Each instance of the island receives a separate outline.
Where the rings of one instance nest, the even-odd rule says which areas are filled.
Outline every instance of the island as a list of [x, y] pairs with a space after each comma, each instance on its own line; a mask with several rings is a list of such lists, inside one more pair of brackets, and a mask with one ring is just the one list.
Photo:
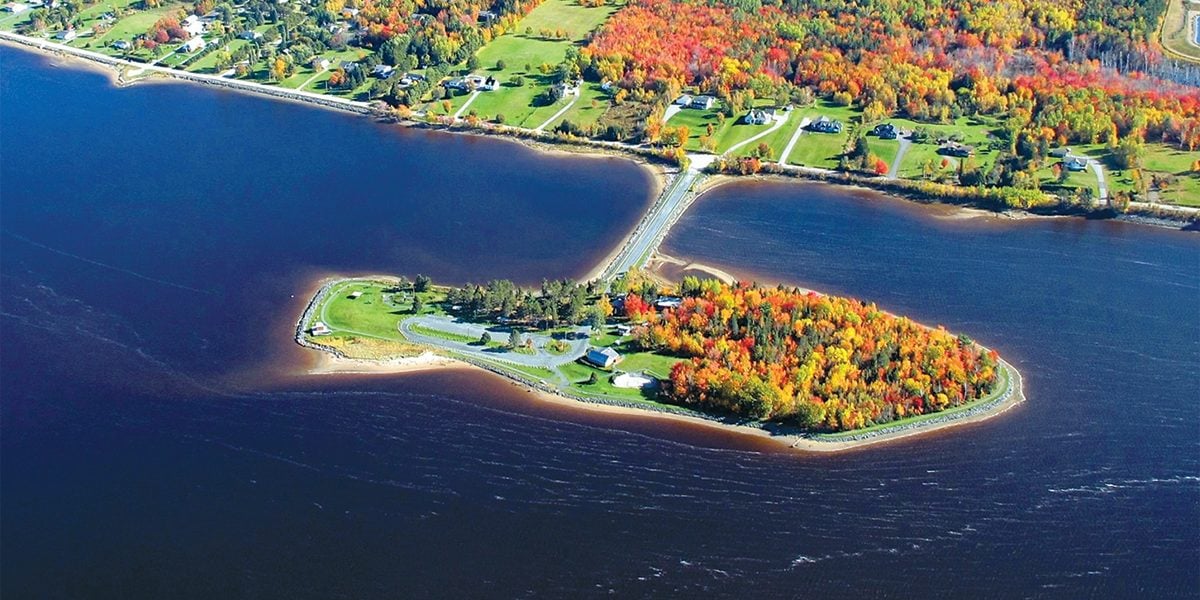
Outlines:
[[426, 277], [334, 278], [320, 287], [296, 324], [296, 342], [350, 364], [403, 367], [460, 363], [482, 368], [536, 390], [585, 402], [676, 415], [764, 433], [793, 448], [832, 451], [872, 444], [994, 416], [1023, 401], [1019, 372], [993, 352], [968, 338], [887, 313], [872, 304], [791, 287], [769, 287], [688, 276], [672, 285], [635, 267], [609, 281], [546, 280], [538, 290], [523, 289], [507, 279], [457, 287], [439, 286]]

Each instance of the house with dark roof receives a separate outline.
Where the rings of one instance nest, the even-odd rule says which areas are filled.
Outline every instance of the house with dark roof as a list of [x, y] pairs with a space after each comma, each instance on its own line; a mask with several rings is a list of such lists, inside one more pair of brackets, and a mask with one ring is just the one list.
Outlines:
[[823, 115], [809, 125], [809, 129], [813, 132], [834, 134], [841, 133], [843, 128], [842, 123], [838, 120], [832, 120]]
[[1076, 156], [1068, 156], [1062, 161], [1062, 165], [1069, 171], [1076, 172], [1086, 171], [1088, 167], [1087, 159]]
[[872, 131], [872, 133], [881, 139], [890, 140], [894, 140], [898, 138], [899, 132], [893, 124], [889, 123], [877, 125]]
[[975, 147], [955, 142], [949, 142], [941, 147], [938, 152], [941, 154], [961, 158], [971, 157], [975, 152]]

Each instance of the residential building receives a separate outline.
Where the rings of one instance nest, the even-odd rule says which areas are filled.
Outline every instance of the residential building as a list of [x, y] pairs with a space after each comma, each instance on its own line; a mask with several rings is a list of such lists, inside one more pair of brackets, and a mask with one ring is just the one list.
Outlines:
[[206, 41], [201, 37], [197, 36], [189, 39], [182, 44], [175, 52], [187, 54], [196, 52], [202, 49], [206, 46]]
[[878, 125], [872, 130], [873, 134], [877, 136], [881, 139], [890, 140], [898, 139], [899, 132], [893, 124], [888, 123]]
[[842, 132], [843, 126], [839, 120], [832, 120], [823, 115], [809, 125], [809, 129], [815, 132], [822, 133], [837, 134]]
[[1085, 158], [1076, 156], [1068, 156], [1063, 160], [1062, 164], [1068, 171], [1077, 172], [1087, 171], [1088, 163]]
[[690, 106], [693, 101], [693, 96], [686, 94], [682, 94], [675, 100], [674, 104], [684, 107]]
[[773, 120], [775, 113], [775, 108], [763, 108], [761, 109], [751, 109], [744, 118], [744, 122], [747, 124], [760, 125], [769, 123]]
[[371, 75], [379, 79], [388, 79], [395, 73], [395, 67], [383, 64], [378, 64], [372, 70]]
[[704, 110], [709, 110], [715, 105], [716, 101], [715, 97], [703, 95], [693, 97], [689, 104], [690, 108]]
[[595, 366], [606, 369], [610, 368], [620, 361], [622, 357], [619, 353], [611, 348], [592, 348], [585, 354], [584, 359], [589, 363]]
[[76, 30], [72, 27], [71, 27], [56, 34], [55, 38], [61, 41], [65, 42], [69, 42], [76, 39], [77, 35]]

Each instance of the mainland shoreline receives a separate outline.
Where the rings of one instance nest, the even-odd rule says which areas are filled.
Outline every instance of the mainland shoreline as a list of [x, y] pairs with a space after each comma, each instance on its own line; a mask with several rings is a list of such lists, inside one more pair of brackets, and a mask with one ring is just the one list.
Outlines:
[[[665, 188], [668, 181], [667, 173], [678, 169], [664, 167], [665, 161], [653, 150], [627, 144], [586, 139], [565, 141], [545, 132], [502, 126], [463, 127], [452, 124], [436, 124], [399, 117], [389, 106], [385, 111], [374, 104], [328, 95], [197, 73], [116, 58], [95, 52], [0, 30], [0, 44], [53, 57], [69, 59], [108, 75], [114, 85], [121, 87], [137, 84], [171, 81], [212, 86], [274, 99], [390, 121], [400, 126], [452, 134], [499, 138], [518, 143], [540, 152], [593, 157], [619, 157], [634, 161], [643, 167], [657, 185], [658, 192]], [[994, 210], [949, 202], [933, 197], [923, 199], [911, 193], [902, 193], [888, 187], [890, 180], [880, 180], [878, 186], [871, 185], [870, 181], [848, 175], [849, 179], [806, 176], [797, 170], [785, 174], [766, 172], [748, 176], [738, 176], [735, 180], [807, 181], [848, 188], [868, 190], [918, 204], [937, 204], [955, 207], [964, 212], [960, 218], [973, 218], [991, 215], [1009, 219], [1070, 217], [1088, 218], [1086, 214], [1064, 213], [1045, 214], [1019, 209]], [[1200, 211], [1172, 205], [1152, 205], [1155, 214], [1134, 213], [1117, 215], [1114, 220], [1146, 226], [1175, 229], [1196, 229], [1200, 224]], [[736, 178], [720, 173], [702, 182], [695, 193], [695, 197]], [[124, 69], [132, 69], [143, 76], [135, 80], [125, 80]], [[589, 271], [584, 279], [596, 274]]]

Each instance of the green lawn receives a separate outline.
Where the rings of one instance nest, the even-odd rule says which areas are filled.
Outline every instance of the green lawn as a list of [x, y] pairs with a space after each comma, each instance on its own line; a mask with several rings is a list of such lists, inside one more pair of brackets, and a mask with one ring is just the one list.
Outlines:
[[810, 107], [796, 108], [797, 119], [807, 118], [814, 121], [823, 116], [843, 122], [843, 132], [839, 134], [818, 133], [808, 130], [803, 133], [787, 159], [787, 164], [793, 164], [831, 169], [836, 168], [850, 134], [853, 124], [858, 121], [861, 111], [850, 106], [841, 106], [822, 100]]
[[1053, 166], [1061, 162], [1057, 159], [1051, 159], [1043, 168], [1038, 171], [1039, 186], [1044, 190], [1051, 193], [1065, 192], [1069, 194], [1079, 188], [1091, 188], [1094, 197], [1098, 197], [1099, 191], [1099, 181], [1092, 170], [1077, 172], [1068, 171], [1066, 181], [1060, 184], [1054, 174]]
[[322, 56], [330, 61], [330, 68], [314, 79], [303, 88], [304, 90], [322, 93], [326, 92], [325, 83], [338, 67], [342, 61], [355, 61], [359, 60], [367, 55], [367, 51], [360, 48], [348, 48], [341, 51], [334, 51], [322, 53]]
[[[502, 114], [507, 125], [532, 128], [539, 126], [564, 106], [571, 99], [564, 99], [552, 105], [540, 105], [535, 99], [551, 84], [551, 78], [538, 69], [543, 64], [556, 65], [562, 61], [569, 47], [583, 42], [589, 33], [604, 23], [617, 7], [613, 6], [586, 8], [568, 0], [546, 0], [522, 20], [513, 31], [494, 39], [475, 54], [481, 66], [477, 73], [496, 77], [504, 86], [499, 90], [480, 93], [466, 111], [490, 121]], [[582, 96], [564, 117], [579, 123], [595, 122], [609, 103], [606, 95], [596, 87], [587, 86]], [[542, 29], [566, 29], [570, 39], [546, 39], [539, 36]], [[470, 96], [453, 96], [449, 114], [456, 112]], [[429, 106], [438, 114], [446, 114], [439, 101]], [[524, 86], [516, 86], [512, 82], [518, 75], [524, 79]], [[465, 63], [458, 66], [458, 72], [466, 74]], [[599, 107], [591, 107], [593, 98], [598, 100]], [[497, 67], [499, 61], [504, 61], [504, 68]]]
[[585, 83], [580, 92], [580, 98], [565, 114], [547, 127], [548, 131], [564, 121], [570, 121], [577, 125], [584, 126], [596, 123], [606, 111], [610, 105], [609, 93], [602, 90], [598, 83]]
[[111, 48], [111, 44], [118, 40], [132, 41], [134, 36], [144, 34], [162, 17], [177, 12], [182, 5], [172, 5], [145, 11], [136, 11], [116, 21], [110, 29], [98, 38], [77, 38], [76, 42], [83, 42], [71, 45], [88, 46], [94, 50], [117, 56], [122, 53]]
[[187, 70], [192, 72], [212, 74], [216, 74], [216, 63], [220, 54], [224, 51], [233, 54], [249, 43], [248, 41], [240, 39], [235, 39], [228, 44], [223, 49], [219, 48], [207, 54], [203, 57], [188, 65]]
[[[340, 284], [329, 292], [324, 303], [315, 311], [314, 320], [322, 320], [332, 329], [388, 340], [404, 340], [398, 329], [399, 322], [413, 314], [411, 301], [399, 302], [395, 297], [386, 302], [383, 297], [384, 291], [391, 285], [375, 281], [353, 280]], [[439, 304], [444, 298], [444, 291], [434, 290], [419, 294], [426, 305], [421, 314], [440, 314]], [[353, 292], [363, 292], [358, 298], [349, 298]], [[411, 298], [411, 292], [406, 296]]]
[[[900, 118], [884, 120], [908, 132], [921, 126], [931, 132], [931, 139], [925, 143], [914, 143], [906, 154], [900, 169], [900, 176], [904, 178], [919, 179], [923, 177], [923, 167], [926, 161], [932, 161], [936, 170], [945, 156], [938, 154], [939, 144], [936, 138], [949, 138], [953, 136], [961, 136], [964, 143], [976, 147], [975, 161], [984, 171], [989, 170], [998, 153], [990, 148], [992, 142], [989, 136], [995, 124], [989, 119], [963, 117], [950, 124], [928, 124]], [[958, 159], [949, 157], [950, 169], [958, 165]]]
[[647, 352], [634, 352], [628, 354], [624, 354], [624, 358], [617, 365], [618, 370], [629, 372], [645, 372], [662, 379], [669, 377], [672, 366], [683, 359], [680, 358]]
[[770, 160], [777, 160], [795, 131], [802, 118], [796, 110], [786, 113], [786, 122], [775, 131], [752, 143], [746, 145], [738, 149], [735, 155], [740, 156], [749, 156], [761, 143], [765, 143], [771, 148]]
[[[1175, 185], [1159, 192], [1160, 201], [1189, 206], [1200, 206], [1200, 174], [1191, 172], [1191, 164], [1200, 158], [1200, 152], [1187, 152], [1162, 144], [1145, 144], [1146, 151], [1143, 159], [1144, 171], [1153, 174], [1171, 174], [1175, 176]], [[1110, 192], [1126, 192], [1133, 191], [1137, 188], [1130, 171], [1118, 169], [1113, 162], [1111, 152], [1104, 143], [1073, 147], [1080, 153], [1085, 154], [1098, 160], [1104, 165], [1107, 177], [1107, 184]]]
[[589, 33], [596, 29], [606, 21], [624, 2], [592, 8], [583, 7], [572, 0], [545, 0], [526, 16], [517, 26], [517, 32], [523, 34], [527, 27], [532, 30], [532, 35], [537, 36], [540, 29], [565, 29], [571, 38], [566, 43], [579, 43], [585, 41]]
[[[716, 153], [723, 153], [738, 143], [770, 129], [771, 124], [755, 125], [743, 123], [746, 110], [732, 117], [728, 117], [723, 120], [718, 116], [719, 111], [715, 108], [710, 110], [683, 108], [668, 121], [667, 125], [672, 127], [687, 126], [689, 131], [689, 140], [685, 147], [688, 151], [701, 151], [700, 137], [706, 135], [708, 124], [713, 126], [713, 137], [716, 142]], [[754, 103], [754, 107], [768, 107], [773, 105], [772, 100], [759, 100]], [[751, 148], [743, 148], [748, 152]]]
[[[611, 380], [613, 374], [579, 362], [573, 362], [557, 368], [571, 383], [569, 390], [575, 393], [588, 396], [600, 396], [622, 400], [648, 402], [656, 405], [668, 407], [673, 406], [656, 402], [657, 390], [645, 390], [634, 388], [619, 388], [612, 385]], [[593, 384], [585, 383], [593, 373], [598, 380]]]

